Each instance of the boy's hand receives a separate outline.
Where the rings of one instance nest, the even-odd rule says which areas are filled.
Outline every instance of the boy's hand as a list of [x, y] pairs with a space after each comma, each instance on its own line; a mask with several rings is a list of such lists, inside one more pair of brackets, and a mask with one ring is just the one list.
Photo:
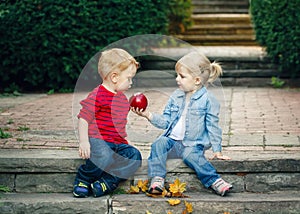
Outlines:
[[212, 155], [214, 156], [209, 159], [211, 160], [215, 159], [224, 160], [231, 160], [231, 158], [227, 156], [224, 156], [221, 152], [217, 152]]
[[140, 116], [147, 118], [149, 120], [151, 120], [151, 113], [148, 111], [147, 110], [143, 111], [143, 109], [135, 108], [131, 107], [131, 111], [135, 113]]
[[90, 158], [90, 143], [88, 142], [83, 142], [85, 143], [80, 143], [79, 146], [79, 156], [84, 159], [86, 159]]

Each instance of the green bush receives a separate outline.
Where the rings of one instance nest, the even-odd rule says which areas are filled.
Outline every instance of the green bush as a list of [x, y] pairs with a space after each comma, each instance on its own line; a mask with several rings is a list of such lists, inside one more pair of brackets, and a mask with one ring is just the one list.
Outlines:
[[170, 1], [169, 2], [169, 7], [170, 9], [168, 18], [169, 20], [169, 25], [168, 30], [169, 34], [174, 34], [183, 33], [187, 28], [188, 27], [192, 25], [192, 17], [191, 19], [192, 11], [192, 1], [190, 0], [172, 0]]
[[90, 58], [101, 49], [109, 44], [132, 35], [166, 33], [168, 26], [169, 0], [77, 0], [73, 1], [57, 0], [8, 0], [0, 2], [0, 22], [1, 68], [0, 72], [1, 76], [0, 91], [6, 90], [10, 91], [19, 90], [23, 91], [34, 90], [40, 90], [47, 91], [51, 89], [56, 90], [74, 88], [77, 79], [81, 71]]
[[263, 46], [265, 46], [269, 56], [271, 57], [272, 61], [278, 64], [280, 71], [284, 72], [284, 74], [293, 77], [300, 74], [300, 15], [299, 11], [300, 7], [300, 0], [251, 0], [251, 12], [252, 18], [255, 28], [257, 41]]

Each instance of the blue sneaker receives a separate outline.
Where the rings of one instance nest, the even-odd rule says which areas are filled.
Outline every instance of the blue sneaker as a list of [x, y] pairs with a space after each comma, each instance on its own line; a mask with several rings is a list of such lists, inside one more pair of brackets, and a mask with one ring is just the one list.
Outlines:
[[107, 184], [101, 179], [91, 184], [91, 186], [93, 194], [94, 197], [98, 197], [103, 196], [107, 194], [111, 191]]
[[80, 198], [84, 198], [89, 196], [89, 186], [86, 184], [82, 182], [78, 182], [80, 183], [74, 185], [73, 189], [73, 193], [74, 197]]

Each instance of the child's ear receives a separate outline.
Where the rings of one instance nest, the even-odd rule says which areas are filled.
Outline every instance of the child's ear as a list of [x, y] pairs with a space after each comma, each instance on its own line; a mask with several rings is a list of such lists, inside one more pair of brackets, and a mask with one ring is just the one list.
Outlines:
[[201, 78], [199, 77], [195, 77], [195, 83], [196, 85], [200, 85], [201, 83]]
[[114, 72], [112, 72], [110, 76], [110, 78], [113, 83], [117, 83], [119, 77], [118, 73]]

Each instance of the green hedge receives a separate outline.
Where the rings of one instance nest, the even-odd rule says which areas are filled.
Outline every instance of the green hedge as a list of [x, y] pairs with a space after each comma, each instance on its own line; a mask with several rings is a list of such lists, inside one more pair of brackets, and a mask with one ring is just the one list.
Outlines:
[[293, 77], [300, 74], [300, 12], [299, 14], [300, 6], [300, 0], [251, 0], [251, 9], [250, 9], [255, 28], [257, 41], [262, 45], [266, 47], [268, 54], [274, 62], [278, 64], [281, 71], [290, 76]]
[[84, 66], [93, 55], [109, 44], [119, 40], [133, 35], [146, 34], [163, 34], [167, 33], [169, 8], [170, 1], [166, 0], [79, 0], [72, 1], [57, 0], [7, 0], [0, 3], [0, 22], [1, 68], [0, 72], [1, 76], [0, 91], [6, 90], [10, 91], [14, 90], [25, 91], [31, 90], [69, 89], [73, 89], [79, 75]]

